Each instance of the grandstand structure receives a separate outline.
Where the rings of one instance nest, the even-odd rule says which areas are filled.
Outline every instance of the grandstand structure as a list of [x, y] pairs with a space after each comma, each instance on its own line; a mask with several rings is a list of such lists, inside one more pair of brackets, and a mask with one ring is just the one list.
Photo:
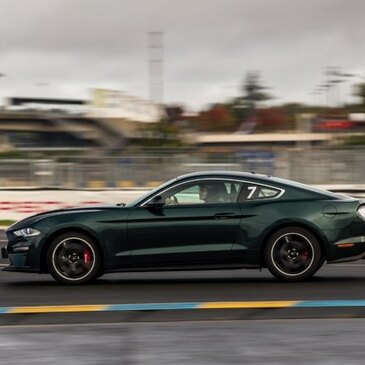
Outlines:
[[332, 134], [328, 133], [273, 133], [251, 134], [234, 133], [226, 134], [203, 134], [191, 136], [191, 138], [200, 151], [205, 152], [227, 153], [238, 152], [245, 150], [274, 151], [291, 148], [312, 148], [318, 146], [326, 146], [330, 144], [333, 138]]
[[109, 118], [90, 113], [91, 107], [89, 101], [72, 99], [30, 98], [15, 98], [8, 98], [5, 108], [0, 111], [0, 150], [37, 151], [76, 151], [92, 149], [100, 149], [113, 151], [122, 149], [129, 143], [140, 138], [139, 125], [138, 121], [129, 119], [124, 116]]
[[[146, 100], [130, 96], [122, 92], [114, 90], [94, 89], [91, 96], [90, 100], [15, 97], [7, 99], [6, 107], [0, 111], [0, 151], [37, 151], [41, 152], [54, 151], [92, 151], [96, 156], [100, 152], [113, 154], [124, 151], [131, 145], [147, 138], [143, 126], [160, 121], [163, 117], [164, 110], [162, 106]], [[196, 152], [223, 155], [231, 153], [239, 153], [247, 151], [272, 152], [289, 149], [305, 149], [319, 147], [325, 147], [336, 142], [336, 138], [341, 137], [341, 133], [333, 134], [331, 130], [326, 133], [317, 131], [313, 132], [308, 128], [302, 130], [298, 130], [282, 133], [221, 133], [217, 134], [207, 133], [203, 134], [191, 133], [185, 133], [184, 139]]]

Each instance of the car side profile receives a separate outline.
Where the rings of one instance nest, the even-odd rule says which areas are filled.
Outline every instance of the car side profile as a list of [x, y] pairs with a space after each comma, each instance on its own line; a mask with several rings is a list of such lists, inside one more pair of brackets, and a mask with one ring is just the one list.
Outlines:
[[14, 224], [6, 231], [8, 243], [1, 255], [9, 258], [10, 264], [3, 270], [12, 271], [50, 273], [57, 281], [68, 284], [84, 284], [108, 272], [132, 271], [255, 268], [267, 268], [278, 280], [297, 281], [308, 279], [326, 262], [331, 263], [361, 259], [365, 257], [365, 205], [361, 200], [282, 179], [253, 173], [226, 172], [203, 172], [184, 175], [169, 181], [131, 203], [106, 206], [80, 207], [46, 212], [32, 216]]

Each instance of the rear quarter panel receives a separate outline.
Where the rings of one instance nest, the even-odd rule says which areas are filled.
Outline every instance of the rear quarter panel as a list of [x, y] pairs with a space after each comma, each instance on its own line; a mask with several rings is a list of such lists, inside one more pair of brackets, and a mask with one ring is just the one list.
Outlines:
[[322, 199], [317, 197], [316, 199], [287, 199], [283, 200], [279, 199], [257, 201], [243, 202], [239, 204], [243, 217], [240, 223], [240, 235], [237, 243], [233, 248], [234, 251], [248, 251], [257, 252], [254, 256], [257, 260], [261, 260], [261, 254], [266, 243], [271, 234], [278, 229], [289, 226], [301, 226], [309, 230], [316, 235], [320, 242], [325, 255], [331, 255], [333, 243], [352, 235], [356, 223], [359, 219], [355, 213], [360, 202], [352, 198], [347, 201], [341, 200]]

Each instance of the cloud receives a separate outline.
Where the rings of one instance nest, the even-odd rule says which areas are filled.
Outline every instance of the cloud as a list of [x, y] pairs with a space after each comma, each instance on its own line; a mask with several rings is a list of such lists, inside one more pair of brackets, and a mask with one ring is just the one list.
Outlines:
[[[362, 44], [365, 34], [363, 23], [365, 4], [362, 0], [319, 0], [315, 1], [293, 0], [187, 0], [183, 1], [171, 0], [2, 0], [0, 4], [0, 71], [8, 76], [0, 79], [0, 96], [24, 95], [35, 96], [47, 92], [48, 96], [86, 97], [90, 87], [114, 87], [142, 97], [148, 97], [148, 32], [152, 30], [164, 31], [164, 94], [166, 102], [180, 102], [195, 108], [230, 97], [238, 93], [245, 73], [251, 69], [260, 70], [264, 81], [281, 101], [314, 101], [310, 93], [324, 78], [324, 71], [327, 66], [338, 66], [346, 70], [363, 70], [364, 49]], [[348, 85], [343, 87], [343, 98], [350, 98]], [[35, 85], [40, 82], [47, 82], [47, 91]]]

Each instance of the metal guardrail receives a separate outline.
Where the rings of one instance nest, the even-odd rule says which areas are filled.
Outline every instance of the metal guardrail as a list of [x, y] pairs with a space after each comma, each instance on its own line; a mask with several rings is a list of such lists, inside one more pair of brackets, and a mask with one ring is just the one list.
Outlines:
[[211, 156], [185, 153], [181, 154], [124, 156], [103, 158], [99, 157], [81, 158], [67, 158], [67, 162], [59, 162], [51, 159], [45, 160], [28, 159], [20, 160], [0, 160], [0, 187], [16, 187], [41, 186], [71, 188], [127, 188], [137, 186], [145, 186], [149, 187], [157, 185], [161, 182], [182, 174], [199, 171], [220, 170], [251, 171], [286, 178], [309, 184], [358, 184], [365, 183], [365, 148], [355, 150], [323, 150], [293, 151], [273, 153], [259, 152], [237, 153], [229, 155]]

